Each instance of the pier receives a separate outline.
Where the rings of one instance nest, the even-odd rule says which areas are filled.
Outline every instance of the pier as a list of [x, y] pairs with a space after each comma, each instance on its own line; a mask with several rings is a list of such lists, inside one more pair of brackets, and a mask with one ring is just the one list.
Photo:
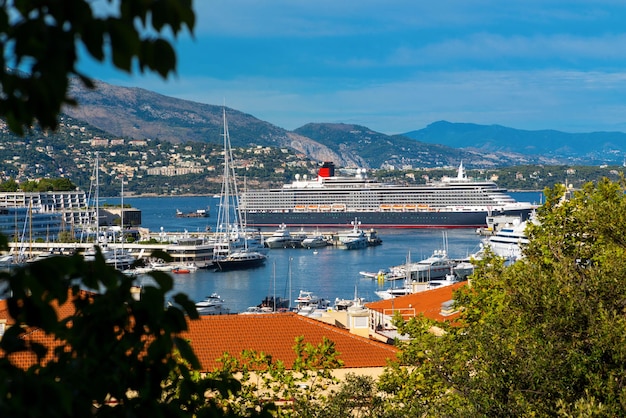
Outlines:
[[[148, 258], [154, 250], [159, 250], [171, 255], [173, 263], [195, 263], [199, 268], [212, 264], [213, 252], [214, 232], [175, 233], [153, 232], [144, 229], [141, 233], [141, 241], [133, 243], [109, 242], [98, 244], [102, 247], [107, 247], [111, 249], [123, 249], [129, 251], [136, 259]], [[10, 253], [15, 254], [22, 253], [28, 258], [33, 258], [41, 254], [50, 254], [69, 255], [79, 252], [84, 252], [93, 248], [97, 244], [92, 242], [81, 243], [75, 242], [70, 243], [54, 242], [32, 242], [28, 243], [8, 242]], [[332, 231], [326, 232], [315, 232], [314, 235], [322, 235], [327, 241], [330, 246], [340, 246], [339, 236], [340, 232]], [[374, 239], [370, 245], [378, 245], [382, 242], [373, 230], [366, 233], [373, 234]], [[257, 231], [265, 239], [272, 235], [274, 231]], [[306, 236], [313, 235], [310, 231]]]

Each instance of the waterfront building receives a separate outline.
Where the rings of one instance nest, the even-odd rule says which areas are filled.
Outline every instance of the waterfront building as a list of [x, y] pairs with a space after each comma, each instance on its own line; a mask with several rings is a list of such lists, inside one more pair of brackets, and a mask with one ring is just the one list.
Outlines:
[[19, 207], [15, 208], [0, 208], [0, 233], [8, 237], [9, 241], [18, 242], [30, 242], [38, 240], [49, 241], [57, 241], [59, 233], [65, 229], [63, 219], [60, 212], [48, 212], [42, 211], [38, 208]]
[[58, 191], [36, 192], [4, 192], [0, 193], [0, 208], [36, 208], [38, 213], [56, 213], [61, 215], [63, 222], [67, 225], [77, 225], [88, 223], [90, 218], [93, 222], [95, 211], [87, 212], [88, 200], [84, 191], [80, 190], [74, 191]]

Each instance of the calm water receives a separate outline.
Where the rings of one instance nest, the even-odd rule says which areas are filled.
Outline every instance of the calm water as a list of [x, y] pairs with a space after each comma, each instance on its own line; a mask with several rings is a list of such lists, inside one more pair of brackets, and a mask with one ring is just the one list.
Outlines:
[[[382, 246], [350, 251], [329, 247], [319, 249], [316, 255], [313, 250], [299, 249], [271, 249], [265, 266], [255, 269], [242, 271], [218, 272], [202, 270], [186, 275], [174, 275], [175, 291], [185, 293], [193, 300], [198, 301], [216, 291], [225, 301], [232, 312], [244, 311], [248, 306], [258, 305], [265, 296], [272, 295], [294, 299], [300, 290], [309, 290], [321, 297], [333, 300], [337, 297], [351, 299], [356, 289], [359, 296], [371, 301], [378, 299], [373, 292], [380, 288], [377, 281], [362, 277], [360, 271], [374, 271], [405, 263], [408, 255], [414, 261], [430, 256], [434, 250], [443, 249], [446, 244], [450, 257], [463, 258], [477, 250], [481, 239], [473, 229], [449, 230], [393, 230], [381, 229], [377, 231], [383, 242]], [[125, 198], [124, 202], [142, 210], [142, 225], [152, 231], [185, 232], [204, 231], [207, 226], [215, 229], [217, 214], [218, 199], [210, 197], [160, 197], [156, 198]], [[186, 212], [190, 212], [210, 206], [211, 215], [207, 218], [175, 218], [176, 209]], [[540, 201], [540, 192], [527, 193], [510, 193], [519, 201]], [[107, 203], [119, 203], [119, 199], [108, 198]], [[383, 287], [391, 286], [387, 282]]]

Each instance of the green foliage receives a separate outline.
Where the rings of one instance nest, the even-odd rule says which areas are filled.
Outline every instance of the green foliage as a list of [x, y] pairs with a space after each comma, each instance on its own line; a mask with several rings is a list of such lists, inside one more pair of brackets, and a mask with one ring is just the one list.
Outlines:
[[389, 397], [390, 402], [413, 416], [621, 416], [626, 408], [626, 316], [626, 238], [626, 200], [623, 181], [615, 183], [605, 179], [595, 185], [590, 183], [568, 200], [561, 199], [566, 188], [560, 186], [546, 191], [547, 203], [539, 212], [539, 225], [530, 225], [527, 232], [532, 239], [525, 251], [525, 258], [508, 267], [503, 265], [502, 260], [489, 255], [480, 264], [469, 285], [455, 294], [455, 302], [462, 310], [460, 323], [453, 327], [443, 325], [444, 334], [436, 338], [430, 331], [431, 324], [422, 318], [400, 328], [414, 337], [403, 352], [403, 364], [394, 365], [380, 380], [379, 386]]
[[72, 191], [76, 189], [76, 187], [69, 179], [65, 178], [47, 179], [45, 178], [38, 181], [33, 180], [25, 181], [21, 185], [11, 178], [4, 182], [0, 183], [0, 191], [5, 192], [14, 192], [20, 190], [24, 192], [32, 192], [37, 191], [37, 192], [60, 191]]
[[[221, 413], [219, 409], [204, 397], [204, 392], [229, 384], [224, 381], [198, 379], [193, 371], [199, 364], [188, 342], [176, 336], [187, 328], [185, 313], [192, 319], [197, 317], [194, 304], [183, 294], [174, 295], [175, 306], [165, 307], [166, 295], [172, 290], [173, 282], [168, 274], [155, 272], [151, 275], [155, 285], [143, 287], [140, 301], [132, 296], [133, 280], [108, 266], [99, 251], [94, 262], [85, 262], [80, 254], [69, 257], [54, 257], [31, 264], [12, 273], [2, 273], [1, 281], [10, 286], [12, 296], [6, 300], [10, 314], [16, 324], [8, 329], [0, 342], [0, 348], [9, 355], [0, 359], [0, 411], [0, 416], [91, 416], [95, 407], [97, 416], [186, 416]], [[28, 338], [27, 331], [34, 328], [54, 338], [59, 344], [49, 361], [44, 360], [48, 354], [44, 346]], [[14, 367], [9, 356], [13, 353], [31, 353], [37, 361], [27, 370]], [[74, 313], [67, 317], [59, 317], [55, 307], [65, 303], [74, 304]], [[106, 402], [113, 398], [119, 403], [113, 409]], [[80, 289], [86, 289], [96, 293], [87, 297]], [[31, 402], [35, 395], [39, 402]]]
[[82, 47], [95, 59], [102, 62], [109, 58], [116, 68], [129, 72], [135, 68], [142, 72], [150, 70], [165, 78], [175, 70], [176, 58], [168, 37], [177, 37], [185, 28], [192, 32], [195, 22], [191, 0], [164, 0], [145, 2], [130, 1], [106, 2], [110, 13], [97, 15], [93, 12], [90, 0], [68, 0], [61, 2], [45, 2], [27, 0], [16, 2], [3, 2], [0, 11], [0, 33], [3, 39], [0, 78], [3, 94], [0, 100], [0, 114], [5, 117], [11, 130], [21, 134], [36, 121], [42, 128], [56, 128], [57, 118], [62, 106], [75, 104], [74, 100], [66, 95], [71, 77], [76, 75], [87, 87], [93, 87], [92, 81], [77, 69], [78, 51]]
[[0, 192], [14, 192], [18, 190], [19, 186], [17, 182], [12, 178], [7, 179], [9, 180], [0, 183]]
[[238, 373], [240, 377], [241, 387], [224, 395], [216, 392], [212, 395], [219, 405], [239, 416], [250, 416], [255, 413], [268, 414], [272, 412], [273, 416], [304, 417], [321, 416], [328, 403], [324, 391], [330, 391], [337, 381], [332, 375], [332, 370], [342, 366], [333, 342], [325, 338], [317, 346], [304, 342], [304, 337], [297, 337], [293, 348], [296, 354], [296, 359], [290, 370], [280, 361], [274, 361], [270, 356], [250, 350], [243, 351], [240, 358], [233, 357], [227, 353], [221, 358], [222, 368], [209, 375], [209, 378], [223, 378]]

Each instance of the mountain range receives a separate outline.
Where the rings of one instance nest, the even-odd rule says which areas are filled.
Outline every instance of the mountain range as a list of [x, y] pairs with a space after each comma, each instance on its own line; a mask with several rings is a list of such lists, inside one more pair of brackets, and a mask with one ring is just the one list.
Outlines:
[[174, 98], [143, 89], [117, 86], [98, 81], [94, 90], [85, 89], [79, 82], [73, 82], [70, 93], [78, 102], [80, 106], [64, 108], [64, 112], [112, 135], [136, 139], [152, 138], [177, 143], [194, 141], [220, 144], [223, 125], [222, 112], [226, 110], [232, 146], [255, 145], [294, 149], [315, 161], [334, 161], [338, 166], [370, 168], [455, 166], [462, 160], [467, 167], [497, 167], [527, 164], [568, 164], [589, 165], [622, 163], [626, 150], [626, 134], [620, 132], [568, 133], [551, 130], [527, 131], [496, 125], [481, 125], [440, 121], [430, 124], [425, 128], [398, 135], [387, 135], [359, 125], [330, 123], [310, 123], [292, 131], [286, 130], [248, 114], [233, 109]]

